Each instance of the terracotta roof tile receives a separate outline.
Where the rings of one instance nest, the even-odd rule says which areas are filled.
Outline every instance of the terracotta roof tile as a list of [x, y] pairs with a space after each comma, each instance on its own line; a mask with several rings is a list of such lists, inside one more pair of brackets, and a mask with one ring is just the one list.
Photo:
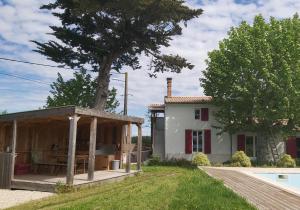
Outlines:
[[192, 104], [197, 103], [210, 102], [212, 101], [212, 97], [210, 96], [173, 96], [175, 97], [171, 96], [173, 97], [166, 97], [165, 99], [165, 103], [187, 103]]

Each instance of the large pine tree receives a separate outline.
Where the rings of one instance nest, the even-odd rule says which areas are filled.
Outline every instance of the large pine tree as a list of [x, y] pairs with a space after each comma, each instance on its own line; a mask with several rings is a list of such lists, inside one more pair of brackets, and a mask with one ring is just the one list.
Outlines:
[[43, 43], [34, 40], [38, 47], [37, 51], [46, 56], [53, 61], [73, 68], [75, 67], [80, 68], [88, 66], [92, 67], [93, 71], [98, 72], [98, 76], [96, 96], [94, 107], [103, 111], [107, 100], [110, 77], [111, 70], [120, 71], [125, 65], [135, 69], [140, 69], [141, 67], [139, 60], [141, 54], [151, 57], [150, 71], [149, 74], [154, 77], [158, 72], [164, 72], [166, 71], [179, 73], [185, 68], [192, 69], [193, 65], [183, 58], [178, 55], [165, 55], [161, 53], [161, 47], [168, 47], [170, 42], [174, 36], [182, 34], [182, 26], [186, 24], [190, 19], [197, 17], [202, 13], [202, 9], [190, 9], [183, 0], [58, 0], [40, 8], [51, 10], [53, 15], [59, 18], [61, 22], [62, 26], [50, 26], [56, 39]]

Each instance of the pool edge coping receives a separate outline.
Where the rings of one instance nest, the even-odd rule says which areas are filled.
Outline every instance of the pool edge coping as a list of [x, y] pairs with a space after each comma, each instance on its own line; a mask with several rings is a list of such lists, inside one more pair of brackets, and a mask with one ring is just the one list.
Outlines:
[[[282, 185], [281, 184], [275, 183], [271, 181], [261, 177], [256, 174], [257, 173], [267, 173], [274, 174], [274, 172], [258, 172], [248, 171], [240, 170], [236, 172], [238, 172], [242, 173], [246, 175], [260, 180], [275, 187], [280, 188], [280, 189], [297, 196], [300, 197], [300, 190], [299, 190]], [[281, 173], [284, 174], [286, 174], [286, 172]], [[279, 173], [281, 172], [277, 172], [275, 173]], [[294, 174], [296, 174], [295, 172]]]

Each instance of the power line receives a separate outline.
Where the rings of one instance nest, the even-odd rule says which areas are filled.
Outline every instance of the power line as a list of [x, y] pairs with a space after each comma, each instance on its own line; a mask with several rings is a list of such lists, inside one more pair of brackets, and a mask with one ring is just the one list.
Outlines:
[[[34, 62], [30, 61], [20, 60], [10, 58], [0, 57], [0, 60], [3, 60], [13, 62], [28, 64], [33, 65], [41, 66], [46, 67], [57, 68], [70, 70], [79, 71], [83, 69], [81, 69], [73, 68], [61, 66], [52, 65], [39, 63]], [[114, 75], [120, 74], [124, 74], [126, 73], [116, 72], [111, 72], [111, 74], [116, 74]], [[94, 72], [93, 70], [92, 70], [87, 70], [85, 71]]]
[[[25, 80], [27, 81], [39, 83], [45, 85], [50, 85], [50, 83], [47, 83], [40, 80], [37, 80], [22, 76], [14, 74], [7, 73], [1, 72], [0, 73], [2, 75], [3, 75], [16, 78]], [[113, 80], [120, 81], [120, 82], [124, 82], [123, 80], [115, 79], [111, 79]]]
[[[58, 68], [71, 70], [75, 70], [78, 71], [82, 69], [77, 69], [68, 67], [58, 66], [46, 64], [37, 63], [28, 61], [20, 60], [13, 59], [9, 58], [0, 57], [0, 60], [10, 61], [11, 62], [15, 62], [27, 64], [41, 66], [45, 67]], [[86, 70], [89, 71], [93, 71], [91, 70]]]
[[25, 77], [18, 75], [12, 74], [1, 72], [0, 73], [2, 75], [8, 76], [12, 77], [25, 80], [28, 81], [39, 83], [44, 85], [48, 85], [48, 86], [51, 84], [38, 80], [36, 80]]

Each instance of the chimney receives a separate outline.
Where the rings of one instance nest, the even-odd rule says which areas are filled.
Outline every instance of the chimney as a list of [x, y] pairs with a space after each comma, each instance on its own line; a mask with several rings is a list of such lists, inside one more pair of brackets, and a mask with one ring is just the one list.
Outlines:
[[167, 97], [172, 97], [172, 78], [167, 78]]

